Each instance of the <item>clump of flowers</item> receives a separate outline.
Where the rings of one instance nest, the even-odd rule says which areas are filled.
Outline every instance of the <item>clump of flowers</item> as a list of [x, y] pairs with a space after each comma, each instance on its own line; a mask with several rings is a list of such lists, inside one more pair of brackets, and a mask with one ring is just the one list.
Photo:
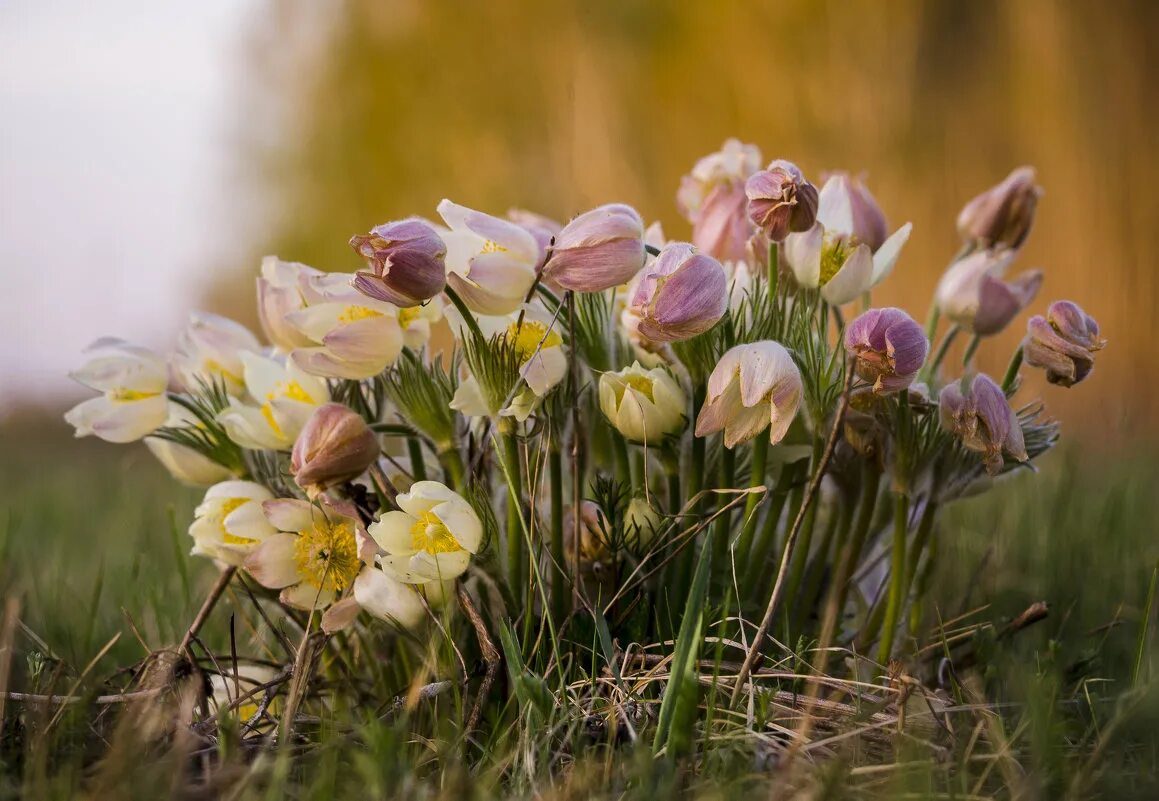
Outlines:
[[[1045, 272], [1005, 276], [1030, 230], [1040, 191], [1026, 167], [968, 203], [957, 222], [964, 244], [938, 285], [925, 328], [903, 309], [874, 304], [873, 290], [901, 266], [910, 223], [891, 230], [882, 207], [858, 177], [836, 172], [819, 189], [785, 158], [764, 164], [757, 147], [732, 140], [694, 166], [677, 193], [690, 241], [669, 240], [630, 205], [611, 202], [564, 223], [524, 210], [500, 217], [443, 200], [435, 210], [446, 226], [417, 217], [384, 224], [349, 239], [365, 268], [343, 275], [268, 256], [257, 277], [257, 314], [265, 340], [238, 323], [209, 314], [194, 314], [170, 354], [111, 339], [97, 340], [74, 378], [97, 394], [65, 415], [78, 434], [123, 443], [141, 440], [181, 482], [208, 487], [189, 525], [192, 554], [206, 557], [259, 603], [303, 631], [290, 671], [296, 679], [281, 708], [293, 719], [312, 670], [328, 671], [326, 688], [366, 703], [350, 670], [389, 671], [396, 686], [416, 691], [440, 674], [466, 692], [477, 656], [485, 667], [469, 728], [486, 702], [500, 716], [508, 698], [487, 698], [501, 686], [528, 719], [589, 708], [567, 697], [577, 687], [543, 675], [604, 655], [619, 693], [644, 641], [647, 659], [679, 660], [667, 682], [644, 682], [631, 692], [660, 703], [653, 742], [676, 753], [698, 706], [692, 672], [704, 640], [704, 609], [728, 609], [715, 641], [746, 650], [741, 676], [719, 702], [740, 704], [738, 695], [777, 683], [765, 670], [746, 683], [775, 623], [788, 640], [874, 650], [879, 666], [912, 654], [930, 615], [922, 603], [925, 583], [945, 505], [1041, 458], [1057, 441], [1058, 425], [1044, 417], [1042, 402], [1019, 399], [1021, 366], [1044, 369], [1049, 382], [1068, 387], [1087, 379], [1105, 340], [1096, 321], [1073, 301], [1057, 301], [1033, 317], [1000, 382], [973, 369], [976, 349], [1034, 303]], [[509, 683], [493, 683], [500, 659], [507, 660]]]

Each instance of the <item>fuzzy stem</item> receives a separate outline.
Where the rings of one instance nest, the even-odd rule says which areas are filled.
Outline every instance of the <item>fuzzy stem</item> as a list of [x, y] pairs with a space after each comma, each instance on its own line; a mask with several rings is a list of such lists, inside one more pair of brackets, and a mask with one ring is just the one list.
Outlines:
[[768, 291], [770, 301], [775, 298], [778, 290], [779, 280], [779, 257], [778, 244], [774, 241], [770, 241], [768, 249], [767, 269]]
[[[696, 545], [694, 539], [684, 544], [682, 551], [673, 559], [670, 585], [672, 598], [681, 600], [685, 597], [692, 574], [695, 559]], [[689, 502], [699, 494], [703, 486], [705, 451], [705, 439], [692, 435], [691, 456], [688, 467], [685, 498]], [[699, 383], [694, 387], [692, 415], [690, 419], [695, 420], [704, 401], [705, 388]], [[690, 517], [697, 518], [703, 509], [703, 501], [698, 501], [689, 511]], [[682, 525], [684, 521], [678, 521], [678, 525]]]
[[835, 610], [838, 614], [844, 609], [848, 593], [849, 584], [859, 560], [874, 518], [879, 492], [880, 474], [876, 465], [867, 460], [863, 465], [861, 480], [861, 492], [858, 502], [858, 511], [851, 537], [842, 555], [834, 585], [835, 597]]
[[[736, 557], [742, 565], [747, 564], [748, 556], [752, 548], [752, 542], [756, 531], [758, 506], [764, 499], [767, 493], [759, 493], [753, 492], [747, 497], [742, 518], [744, 525], [736, 549]], [[749, 483], [750, 488], [765, 487], [767, 457], [770, 439], [762, 433], [753, 441], [751, 461], [752, 465]]]
[[803, 475], [805, 467], [804, 459], [781, 467], [762, 529], [748, 554], [740, 554], [741, 558], [748, 558], [748, 566], [742, 584], [742, 598], [748, 598], [754, 593], [759, 579], [763, 574], [775, 544], [777, 529], [784, 508], [794, 484], [798, 482]]
[[474, 315], [460, 296], [448, 285], [444, 288], [444, 292], [463, 318], [463, 321], [479, 339], [482, 342], [486, 342], [487, 338], [483, 334]]
[[565, 571], [566, 559], [564, 548], [563, 527], [563, 492], [562, 455], [559, 447], [554, 442], [548, 453], [551, 508], [550, 515], [550, 546], [553, 563], [553, 570], [551, 586], [551, 603], [552, 613], [558, 624], [562, 624], [566, 611], [567, 600]]
[[963, 356], [962, 367], [969, 367], [971, 361], [981, 342], [981, 337], [975, 334], [970, 340]]
[[451, 445], [439, 452], [439, 460], [443, 467], [444, 473], [452, 489], [461, 492], [466, 490], [464, 469], [458, 449]]
[[[790, 562], [790, 570], [785, 593], [786, 597], [799, 600], [798, 594], [808, 558], [815, 527], [817, 512], [819, 504], [814, 503], [806, 511], [806, 516], [799, 536], [794, 555]], [[815, 439], [813, 449], [813, 456], [810, 463], [812, 470], [815, 474], [821, 462], [823, 442]]]
[[407, 440], [408, 453], [411, 464], [411, 469], [412, 475], [415, 481], [427, 480], [427, 476], [421, 442], [417, 437], [408, 437]]
[[904, 600], [906, 579], [906, 544], [909, 504], [908, 497], [903, 493], [896, 493], [895, 500], [893, 540], [891, 554], [890, 582], [889, 593], [877, 656], [877, 661], [883, 665], [887, 664], [892, 653], [894, 637]]
[[951, 345], [960, 331], [960, 326], [953, 325], [945, 334], [934, 357], [929, 363], [924, 372], [927, 379], [934, 377], [938, 368], [946, 356]]
[[[711, 539], [714, 556], [714, 560], [719, 568], [723, 568], [727, 558], [731, 512], [722, 512], [714, 524]], [[735, 465], [736, 457], [735, 450], [727, 448], [722, 448], [719, 470], [719, 489], [732, 489], [735, 482]], [[718, 506], [722, 509], [727, 505], [729, 496], [725, 494], [718, 494]]]
[[631, 464], [626, 441], [617, 431], [612, 430], [608, 433], [612, 444], [613, 455], [615, 462], [615, 480], [632, 488], [632, 477]]
[[926, 335], [928, 340], [932, 342], [935, 336], [940, 318], [940, 309], [936, 302], [932, 302], [930, 308], [927, 319], [926, 328]]
[[1013, 354], [1010, 362], [1006, 371], [1001, 385], [1004, 393], [1009, 396], [1014, 388], [1023, 361], [1024, 351], [1023, 346], [1020, 345]]
[[505, 468], [509, 476], [508, 485], [507, 523], [506, 527], [507, 539], [507, 558], [508, 580], [513, 596], [521, 609], [524, 600], [525, 576], [524, 544], [522, 540], [521, 530], [522, 526], [520, 489], [521, 481], [521, 472], [517, 438], [509, 421], [505, 419], [500, 425], [500, 431]]

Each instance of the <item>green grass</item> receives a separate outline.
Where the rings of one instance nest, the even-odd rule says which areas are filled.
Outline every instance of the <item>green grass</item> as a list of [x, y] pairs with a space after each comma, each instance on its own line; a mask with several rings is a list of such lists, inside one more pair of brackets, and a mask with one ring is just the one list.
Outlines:
[[[1001, 726], [1025, 774], [1023, 798], [1159, 798], [1159, 693], [1159, 655], [1153, 630], [1139, 651], [1148, 588], [1159, 553], [1154, 494], [1159, 481], [1159, 461], [1143, 447], [1126, 454], [1090, 457], [1074, 446], [1046, 457], [1041, 475], [1013, 477], [990, 494], [949, 507], [936, 533], [941, 569], [932, 577], [927, 622], [988, 604], [974, 619], [1001, 623], [1040, 599], [1050, 605], [1050, 617], [1001, 643], [985, 631], [977, 636], [982, 694], [1002, 706]], [[177, 486], [141, 447], [121, 448], [29, 428], [0, 432], [0, 596], [19, 599], [23, 629], [15, 632], [12, 688], [65, 693], [91, 658], [116, 635], [121, 635], [77, 691], [97, 692], [99, 680], [179, 640], [216, 573], [211, 565], [189, 556], [185, 529], [199, 493]], [[225, 765], [209, 788], [238, 798], [493, 797], [497, 786], [515, 798], [541, 792], [553, 797], [660, 798], [680, 787], [707, 798], [759, 793], [758, 783], [777, 779], [760, 749], [740, 742], [706, 751], [693, 773], [650, 757], [648, 731], [638, 745], [610, 746], [579, 722], [542, 704], [537, 677], [529, 671], [509, 677], [516, 701], [489, 707], [476, 742], [463, 746], [453, 730], [466, 702], [457, 690], [419, 704], [413, 713], [386, 714], [337, 702], [320, 716], [310, 749], [291, 761], [286, 750], [256, 755], [225, 735], [215, 746]], [[180, 737], [139, 752], [107, 713], [94, 724], [84, 704], [68, 709], [49, 737], [33, 745], [42, 712], [16, 709], [9, 701], [0, 748], [0, 797], [75, 798], [82, 786], [95, 797], [189, 798], [198, 778]], [[816, 797], [889, 797], [905, 791], [919, 797], [969, 797], [976, 783], [986, 798], [1014, 795], [1000, 765], [980, 781], [981, 763], [966, 778], [945, 779], [924, 748], [899, 742], [883, 773], [848, 772], [859, 761], [844, 751], [816, 772]], [[208, 648], [228, 653], [229, 614], [237, 613], [238, 653], [254, 653], [270, 640], [242, 627], [250, 608], [227, 597], [203, 632]], [[367, 680], [376, 706], [405, 690], [391, 664], [440, 643], [412, 643], [408, 650], [372, 639], [363, 646], [388, 655]], [[976, 721], [957, 717], [956, 743], [966, 742]], [[575, 668], [591, 672], [604, 648], [593, 632], [591, 665]], [[706, 647], [701, 659], [720, 659]]]

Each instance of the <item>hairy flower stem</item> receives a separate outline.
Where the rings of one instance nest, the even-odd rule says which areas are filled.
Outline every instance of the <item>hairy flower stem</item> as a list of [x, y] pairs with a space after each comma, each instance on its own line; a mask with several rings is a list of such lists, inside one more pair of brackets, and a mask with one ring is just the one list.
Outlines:
[[981, 342], [981, 337], [975, 334], [970, 340], [964, 353], [962, 363], [963, 367], [969, 367], [970, 364]]
[[1023, 346], [1020, 345], [1013, 354], [1006, 371], [1001, 386], [1003, 392], [1008, 396], [1010, 395], [1015, 386], [1023, 360], [1024, 352]]
[[563, 498], [562, 454], [557, 443], [552, 442], [548, 456], [551, 512], [550, 523], [550, 549], [552, 560], [551, 602], [552, 616], [560, 626], [567, 612], [566, 578], [565, 573], [566, 557], [564, 549], [563, 524], [563, 515], [564, 511]]
[[[819, 504], [814, 502], [805, 511], [805, 517], [796, 546], [789, 563], [790, 570], [785, 592], [786, 597], [800, 601], [799, 592], [805, 568], [807, 563], [815, 527]], [[813, 456], [810, 463], [814, 475], [821, 466], [823, 442], [815, 439], [813, 449]], [[784, 612], [780, 619], [787, 620], [787, 616]], [[789, 545], [788, 539], [786, 539], [786, 552]]]
[[926, 326], [926, 332], [927, 340], [932, 343], [934, 339], [940, 319], [940, 309], [936, 302], [931, 303], [930, 309], [928, 314]]
[[427, 476], [421, 442], [418, 438], [413, 436], [407, 438], [408, 453], [411, 465], [411, 472], [415, 481], [427, 480]]
[[880, 471], [872, 461], [866, 460], [862, 466], [861, 491], [857, 505], [858, 510], [851, 536], [841, 555], [833, 587], [835, 595], [835, 613], [839, 614], [845, 608], [850, 582], [857, 565], [874, 518], [879, 493]]
[[[684, 598], [691, 580], [696, 551], [696, 544], [694, 538], [684, 544], [682, 551], [672, 561], [671, 580], [668, 585], [671, 589], [670, 597], [677, 600]], [[687, 504], [700, 493], [703, 486], [705, 453], [705, 438], [692, 436], [690, 460], [688, 464], [685, 499]], [[693, 404], [691, 420], [696, 419], [705, 397], [705, 387], [698, 381], [693, 393]], [[688, 511], [689, 520], [695, 523], [703, 511], [704, 503], [701, 498]], [[677, 520], [678, 529], [687, 527], [684, 520]]]
[[747, 567], [741, 586], [742, 598], [749, 598], [755, 595], [759, 583], [774, 548], [780, 519], [791, 491], [804, 475], [806, 463], [802, 460], [792, 463], [783, 465], [779, 473], [761, 531], [747, 554], [738, 550], [738, 558], [747, 560]]
[[629, 488], [633, 487], [631, 465], [626, 440], [616, 432], [610, 432], [609, 437], [612, 444], [613, 455], [615, 462], [615, 480]]
[[[714, 556], [714, 560], [719, 569], [724, 569], [726, 565], [730, 530], [731, 513], [726, 511], [721, 513], [714, 524], [711, 536], [711, 540]], [[722, 448], [720, 461], [718, 485], [720, 489], [727, 490], [732, 489], [735, 482], [735, 467], [736, 455], [734, 449]], [[719, 508], [723, 509], [728, 503], [730, 496], [722, 493], [717, 495]]]
[[505, 471], [509, 474], [508, 487], [507, 522], [506, 528], [507, 538], [507, 558], [508, 580], [510, 588], [519, 609], [523, 609], [525, 601], [526, 569], [525, 549], [521, 534], [522, 522], [520, 485], [521, 485], [521, 472], [518, 442], [511, 420], [504, 418], [499, 425]]
[[476, 335], [481, 343], [487, 342], [487, 338], [483, 334], [474, 315], [459, 295], [448, 284], [444, 289], [444, 293], [456, 308], [463, 319], [464, 324]]
[[907, 579], [906, 560], [906, 542], [908, 523], [909, 499], [904, 493], [896, 493], [895, 499], [893, 541], [891, 553], [890, 584], [888, 598], [877, 656], [877, 661], [883, 665], [887, 664], [892, 653], [894, 638], [906, 592]]
[[923, 372], [923, 380], [927, 382], [935, 376], [938, 368], [946, 356], [951, 345], [960, 331], [960, 327], [955, 325], [948, 329], [934, 357], [925, 368]]
[[819, 547], [815, 556], [808, 564], [802, 596], [803, 602], [799, 607], [793, 623], [795, 630], [800, 630], [808, 620], [808, 616], [816, 607], [823, 578], [827, 567], [832, 564], [830, 554], [835, 547], [840, 552], [850, 533], [853, 511], [848, 499], [844, 499], [830, 516]]
[[450, 487], [461, 493], [466, 490], [463, 464], [458, 449], [453, 446], [449, 446], [439, 452], [439, 459]]
[[[744, 524], [736, 548], [736, 557], [741, 565], [747, 565], [752, 546], [753, 539], [756, 531], [759, 506], [768, 493], [751, 492], [746, 499], [742, 520]], [[766, 484], [766, 468], [769, 440], [761, 433], [753, 442], [751, 460], [750, 488], [764, 488]]]

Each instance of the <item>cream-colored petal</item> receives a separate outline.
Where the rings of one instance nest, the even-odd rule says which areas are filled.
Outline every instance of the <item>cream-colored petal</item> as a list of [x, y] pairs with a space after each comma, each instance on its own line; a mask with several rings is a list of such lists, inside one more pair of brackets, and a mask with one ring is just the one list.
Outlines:
[[410, 629], [419, 625], [426, 617], [426, 611], [417, 591], [413, 587], [386, 574], [380, 569], [367, 566], [360, 573], [353, 585], [353, 595], [361, 607], [375, 617], [393, 622], [404, 628]]
[[304, 610], [322, 609], [330, 605], [337, 597], [335, 592], [327, 588], [317, 588], [303, 582], [283, 589], [279, 597], [282, 602], [292, 607]]
[[860, 244], [847, 257], [843, 265], [837, 272], [821, 289], [822, 297], [832, 305], [842, 305], [855, 299], [870, 288], [870, 281], [873, 270], [873, 258], [868, 245]]
[[476, 553], [483, 540], [483, 528], [480, 520], [472, 507], [464, 499], [456, 498], [434, 506], [431, 511], [443, 524], [463, 549], [471, 553]]
[[262, 586], [275, 589], [289, 586], [301, 580], [294, 557], [296, 534], [279, 533], [267, 539], [245, 558], [244, 568]]
[[323, 514], [307, 502], [296, 499], [283, 498], [265, 501], [261, 504], [263, 512], [270, 524], [280, 531], [287, 532], [296, 532], [310, 530], [314, 524], [315, 516]]
[[379, 520], [369, 525], [367, 531], [371, 538], [377, 543], [380, 548], [390, 554], [408, 555], [414, 553], [412, 528], [416, 522], [415, 518], [403, 511], [392, 510], [382, 514]]
[[887, 277], [894, 267], [902, 249], [908, 240], [912, 229], [912, 223], [907, 222], [889, 237], [873, 255], [873, 270], [870, 285], [875, 286]]

